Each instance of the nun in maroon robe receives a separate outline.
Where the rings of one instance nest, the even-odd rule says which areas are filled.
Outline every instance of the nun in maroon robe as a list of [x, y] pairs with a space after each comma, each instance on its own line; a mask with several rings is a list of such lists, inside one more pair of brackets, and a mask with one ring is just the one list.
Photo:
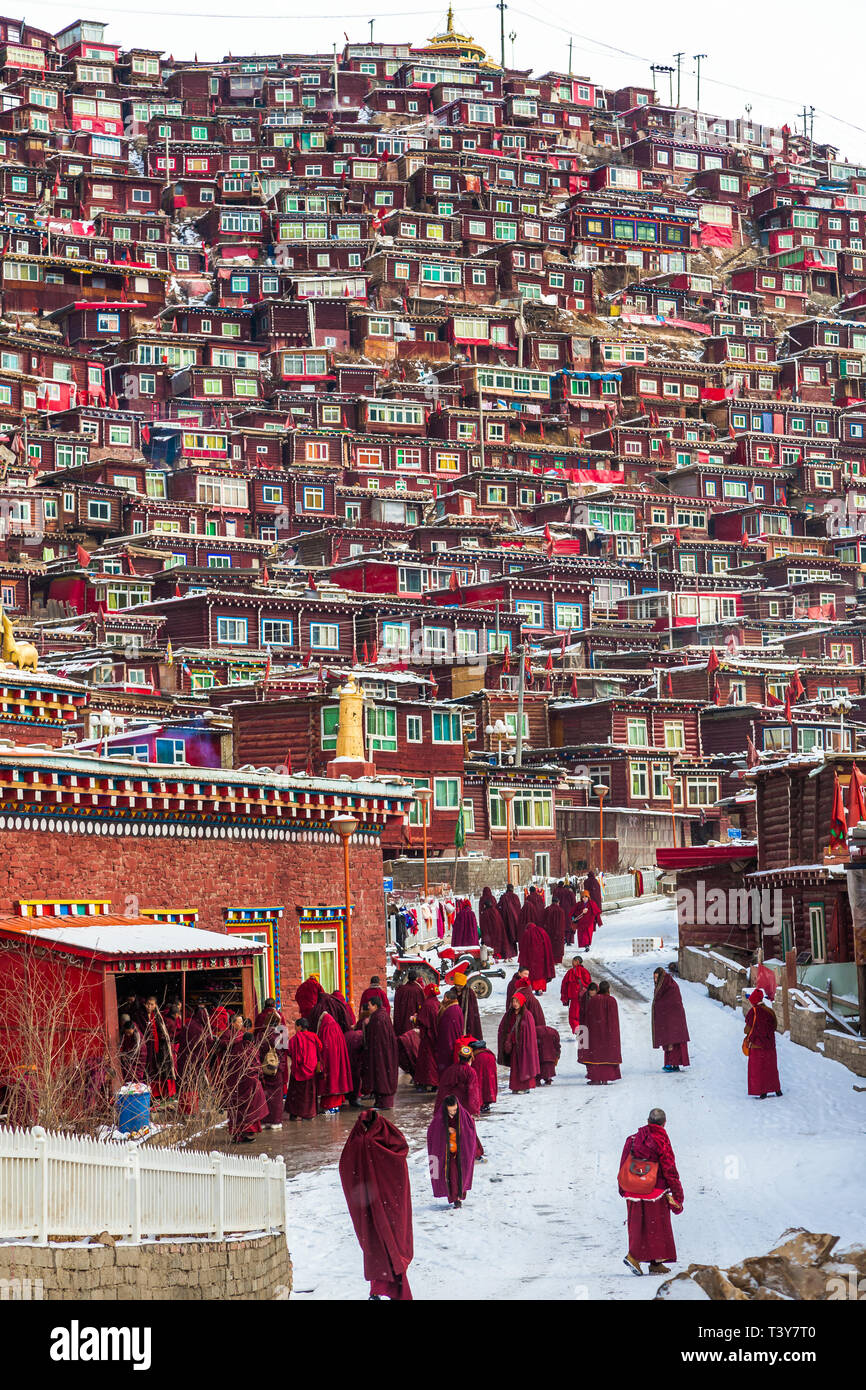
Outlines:
[[453, 1061], [455, 1043], [465, 1032], [464, 1018], [455, 990], [449, 989], [439, 1005], [436, 1041], [436, 1062], [440, 1075]]
[[536, 1026], [543, 1026], [545, 1022], [543, 1009], [533, 992], [528, 973], [525, 967], [520, 969], [512, 976], [507, 985], [505, 1018], [507, 1019], [508, 1013], [514, 993], [519, 989], [526, 999], [526, 1007], [536, 1021]]
[[602, 1084], [621, 1079], [621, 1046], [617, 1003], [609, 991], [609, 983], [605, 980], [600, 983], [596, 992], [591, 987], [581, 1000], [581, 1036], [586, 1045], [578, 1045], [578, 1062], [586, 1065], [588, 1084]]
[[502, 918], [508, 950], [507, 959], [511, 959], [517, 954], [517, 949], [521, 908], [519, 900], [511, 884], [508, 884], [498, 903], [499, 911]]
[[174, 1046], [164, 1019], [154, 1001], [154, 1008], [147, 1013], [147, 1020], [144, 1031], [145, 1063], [146, 1078], [150, 1085], [153, 1098], [172, 1097], [176, 1094], [176, 1066]]
[[126, 1084], [145, 1081], [145, 1056], [142, 1036], [135, 1024], [130, 1020], [125, 1024], [119, 1040], [119, 1052], [122, 1082]]
[[397, 986], [394, 994], [393, 1015], [393, 1023], [395, 1032], [399, 1037], [413, 1027], [413, 1022], [424, 1000], [424, 989], [412, 971], [410, 977], [406, 983]]
[[451, 939], [451, 945], [455, 948], [461, 948], [469, 946], [479, 946], [479, 936], [478, 923], [474, 912], [468, 899], [462, 899], [459, 905], [452, 928]]
[[654, 994], [651, 1009], [652, 1039], [653, 1048], [663, 1048], [663, 1071], [678, 1070], [680, 1066], [689, 1066], [688, 1042], [689, 1036], [684, 1008], [678, 983], [668, 971], [659, 966], [654, 971]]
[[545, 929], [534, 922], [529, 922], [521, 932], [519, 955], [519, 964], [528, 968], [530, 981], [533, 991], [540, 993], [546, 991], [547, 983], [556, 976], [550, 939]]
[[[287, 1039], [286, 1027], [281, 1014], [275, 1005], [262, 1011], [258, 1016], [256, 1034], [259, 1040], [259, 1059], [262, 1067], [261, 1082], [268, 1108], [262, 1124], [271, 1129], [281, 1129], [284, 1112], [284, 1103], [289, 1077], [289, 1056], [286, 1049]], [[276, 1072], [269, 1075], [264, 1070], [270, 1052], [275, 1053], [278, 1064]]]
[[413, 1257], [412, 1209], [407, 1157], [408, 1143], [399, 1129], [374, 1109], [359, 1116], [346, 1142], [339, 1163], [340, 1178], [353, 1226], [364, 1256], [364, 1276], [370, 1283], [370, 1297], [409, 1301], [412, 1297], [406, 1273]]
[[392, 1110], [399, 1077], [398, 1046], [395, 1032], [389, 1016], [373, 999], [368, 1004], [369, 1016], [363, 1025], [364, 1041], [361, 1065], [361, 1086], [363, 1094], [374, 1095], [377, 1109]]
[[309, 1020], [316, 1005], [325, 992], [319, 981], [311, 975], [300, 984], [295, 994], [295, 1002], [301, 1016]]
[[557, 895], [558, 902], [564, 913], [566, 921], [565, 934], [566, 940], [569, 945], [573, 943], [575, 931], [573, 919], [577, 909], [577, 897], [568, 883], [563, 882], [558, 886]]
[[457, 1207], [461, 1205], [471, 1187], [478, 1146], [474, 1119], [454, 1094], [443, 1097], [443, 1104], [437, 1106], [427, 1132], [428, 1161], [434, 1197], [447, 1197], [450, 1205]]
[[225, 1081], [227, 1093], [228, 1130], [232, 1142], [251, 1142], [254, 1135], [261, 1131], [261, 1122], [268, 1113], [268, 1105], [261, 1082], [261, 1070], [258, 1041], [252, 1031], [234, 1031], [225, 1053]]
[[562, 963], [565, 949], [565, 937], [566, 919], [564, 911], [558, 902], [554, 902], [546, 909], [543, 926], [550, 939], [554, 965]]
[[405, 1033], [397, 1035], [398, 1049], [398, 1061], [399, 1069], [407, 1074], [414, 1080], [420, 1045], [420, 1033], [416, 1027], [407, 1030]]
[[511, 1008], [502, 1023], [502, 1051], [504, 1063], [510, 1067], [509, 1086], [512, 1092], [519, 1094], [535, 1088], [540, 1071], [535, 1018], [527, 1010], [525, 996], [518, 991], [513, 995]]
[[482, 1037], [482, 1032], [478, 1000], [477, 996], [468, 981], [468, 977], [461, 972], [456, 972], [453, 978], [453, 988], [463, 1016], [463, 1032], [472, 1037]]
[[335, 989], [327, 998], [332, 1002], [329, 1006], [329, 1011], [336, 1020], [344, 1033], [354, 1026], [356, 1021], [355, 1015], [351, 1005], [339, 989]]
[[328, 1012], [322, 1011], [316, 1031], [321, 1047], [321, 1071], [317, 1076], [317, 1085], [322, 1111], [335, 1113], [343, 1104], [346, 1098], [353, 1090], [352, 1072], [344, 1034], [335, 1019]]
[[590, 869], [587, 873], [584, 880], [582, 891], [586, 891], [599, 910], [599, 916], [603, 907], [602, 890], [601, 885], [595, 874], [594, 870]]
[[360, 1000], [359, 1009], [364, 1010], [371, 1001], [378, 1003], [390, 1017], [391, 1007], [386, 990], [382, 987], [378, 975], [371, 978], [370, 984], [363, 992]]
[[588, 890], [583, 890], [574, 921], [577, 935], [577, 942], [580, 949], [587, 949], [591, 947], [593, 935], [600, 924], [601, 913], [600, 909], [590, 896]]
[[569, 1025], [573, 1034], [577, 1032], [580, 1022], [580, 1001], [583, 994], [591, 983], [591, 977], [589, 972], [583, 965], [580, 957], [575, 957], [570, 968], [563, 977], [561, 985], [561, 1003], [569, 1009]]
[[482, 1040], [477, 1040], [472, 1043], [473, 1057], [472, 1065], [478, 1075], [481, 1104], [481, 1112], [486, 1113], [492, 1105], [496, 1103], [498, 1096], [498, 1075], [496, 1057]]
[[672, 1148], [664, 1126], [664, 1112], [653, 1110], [650, 1116], [660, 1118], [660, 1123], [648, 1123], [626, 1140], [620, 1162], [620, 1170], [628, 1157], [657, 1163], [658, 1169], [655, 1189], [641, 1197], [618, 1189], [627, 1202], [628, 1254], [624, 1262], [637, 1274], [643, 1274], [639, 1263], [650, 1261], [650, 1273], [668, 1273], [667, 1268], [653, 1268], [667, 1260], [676, 1261], [676, 1251], [671, 1222], [671, 1213], [679, 1214], [683, 1210], [684, 1196]]
[[483, 890], [479, 908], [479, 926], [481, 943], [489, 948], [496, 960], [507, 959], [513, 954], [508, 942], [501, 912], [497, 906], [490, 887], [486, 886]]
[[306, 1019], [298, 1019], [295, 1024], [295, 1031], [288, 1044], [288, 1052], [291, 1070], [285, 1101], [285, 1111], [291, 1119], [312, 1120], [316, 1113], [316, 1076], [321, 1060], [321, 1044], [316, 1034], [310, 1030]]
[[457, 1049], [455, 1059], [450, 1066], [441, 1073], [434, 1108], [440, 1108], [446, 1096], [456, 1096], [465, 1110], [475, 1118], [481, 1111], [481, 1096], [479, 1078], [472, 1064], [472, 1050], [468, 1043], [462, 1043]]
[[439, 1015], [439, 1003], [435, 985], [431, 984], [425, 987], [425, 999], [418, 1014], [419, 1047], [414, 1073], [415, 1088], [435, 1088], [438, 1084], [439, 1069], [436, 1057]]
[[749, 996], [750, 1008], [746, 1016], [744, 1050], [748, 1048], [747, 1093], [762, 1099], [771, 1094], [782, 1096], [776, 1053], [776, 1018], [773, 1009], [764, 1002], [764, 991], [756, 987]]
[[556, 1067], [561, 1054], [561, 1040], [558, 1030], [546, 1024], [536, 1030], [540, 1069], [538, 1079], [542, 1084], [551, 1085], [556, 1073]]

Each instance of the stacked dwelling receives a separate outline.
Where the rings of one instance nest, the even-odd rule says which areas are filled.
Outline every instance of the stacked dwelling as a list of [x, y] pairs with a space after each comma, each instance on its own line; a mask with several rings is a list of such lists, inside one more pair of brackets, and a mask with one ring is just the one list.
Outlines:
[[40, 744], [44, 764], [75, 745], [73, 779], [90, 756], [105, 797], [126, 766], [129, 807], [154, 812], [145, 781], [170, 765], [193, 820], [207, 809], [197, 770], [254, 770], [259, 790], [230, 802], [268, 801], [279, 780], [327, 793], [339, 731], [340, 693], [350, 676], [364, 694], [365, 759], [389, 793], [363, 792], [385, 862], [468, 853], [500, 860], [509, 852], [542, 878], [600, 863], [609, 871], [653, 865], [725, 880], [774, 875], [784, 894], [782, 947], [843, 964], [854, 959], [853, 931], [824, 803], [849, 787], [866, 721], [862, 577], [866, 568], [866, 171], [796, 132], [662, 104], [650, 88], [608, 89], [587, 77], [503, 67], [452, 23], [424, 44], [346, 44], [339, 56], [288, 54], [183, 62], [151, 48], [119, 49], [100, 22], [81, 20], [54, 35], [0, 18], [0, 236], [0, 581], [7, 660], [26, 641], [38, 654], [38, 670], [3, 668], [1, 719], [12, 747]]

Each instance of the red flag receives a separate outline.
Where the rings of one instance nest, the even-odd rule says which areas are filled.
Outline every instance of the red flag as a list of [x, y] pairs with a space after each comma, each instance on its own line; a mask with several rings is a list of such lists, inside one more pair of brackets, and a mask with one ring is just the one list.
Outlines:
[[363, 661], [366, 665], [369, 659], [368, 652], [368, 645], [365, 639], [362, 645], [362, 655]]
[[149, 444], [151, 436], [151, 432], [149, 427], [147, 424], [143, 424], [140, 431], [142, 440], [145, 444]]
[[804, 646], [801, 653], [801, 659], [805, 661], [809, 658], [807, 658], [807, 652]]
[[539, 424], [540, 437], [543, 441], [545, 438], [545, 434], [544, 425], [542, 421], [540, 421]]
[[308, 753], [305, 772], [306, 771], [306, 776], [313, 777], [313, 770], [311, 754]]
[[852, 765], [848, 790], [847, 817], [849, 827], [853, 827], [866, 818], [866, 796], [863, 791], [866, 786], [866, 781], [854, 762]]
[[788, 723], [793, 723], [790, 694], [786, 688], [785, 701], [785, 717]]
[[174, 592], [174, 598], [181, 598], [181, 591], [177, 582], [176, 581]]
[[503, 668], [505, 673], [510, 672], [511, 661], [510, 654], [510, 647], [506, 645], [503, 652]]
[[455, 570], [452, 570], [449, 580], [449, 589], [451, 592], [455, 592], [459, 591], [460, 586], [457, 574]]
[[714, 704], [718, 706], [722, 703], [721, 698], [721, 691], [718, 678], [714, 676], [713, 685], [713, 694], [712, 699]]
[[81, 566], [87, 568], [91, 561], [91, 556], [79, 543], [76, 548], [78, 561]]
[[317, 592], [316, 584], [315, 579], [312, 573], [308, 572], [307, 580], [308, 582], [308, 589], [313, 592]]
[[269, 575], [268, 570], [266, 565], [264, 564], [262, 574], [262, 581], [266, 586], [269, 582]]
[[525, 423], [520, 419], [519, 426], [520, 436], [525, 436], [526, 430]]
[[379, 659], [378, 641], [374, 641], [373, 647], [372, 658], [372, 664], [377, 664]]
[[707, 671], [711, 673], [715, 672], [719, 667], [720, 663], [716, 654], [714, 648], [710, 648], [707, 664]]
[[671, 674], [668, 671], [665, 678], [665, 684], [666, 694], [669, 696], [673, 696], [673, 690]]
[[675, 528], [673, 533], [675, 542], [678, 547], [682, 544], [680, 528]]
[[741, 540], [741, 545], [744, 547], [748, 547], [749, 543], [749, 537], [747, 533], [744, 528], [742, 533]]
[[546, 683], [545, 687], [547, 692], [551, 692], [552, 688], [552, 677], [549, 671], [546, 676]]
[[435, 679], [432, 668], [429, 673], [429, 677], [431, 685], [432, 698], [435, 700], [438, 694], [438, 684]]
[[117, 411], [119, 408], [118, 398], [113, 391], [109, 399], [109, 406], [113, 411]]
[[838, 774], [834, 771], [834, 790], [830, 826], [830, 840], [843, 845], [846, 840], [848, 827], [845, 806]]
[[781, 707], [782, 701], [775, 696], [771, 690], [767, 689], [765, 704], [769, 707]]
[[135, 569], [131, 555], [127, 554], [127, 561], [130, 575], [137, 577], [137, 572]]
[[544, 540], [549, 543], [553, 540], [552, 535], [550, 529], [549, 524], [546, 524], [544, 530]]
[[759, 764], [759, 758], [757, 750], [751, 738], [747, 736], [746, 742], [747, 744], [747, 766], [751, 768]]
[[571, 680], [570, 693], [573, 699], [578, 697], [578, 687], [576, 674], [573, 674]]
[[296, 423], [294, 419], [293, 415], [289, 414], [286, 418], [284, 428], [288, 431], [294, 431], [296, 427]]
[[545, 671], [552, 671], [554, 663], [553, 662], [553, 654], [549, 650], [547, 657], [545, 667]]
[[796, 670], [791, 678], [789, 687], [793, 701], [795, 702], [800, 699], [805, 692], [805, 689], [799, 677], [799, 673]]

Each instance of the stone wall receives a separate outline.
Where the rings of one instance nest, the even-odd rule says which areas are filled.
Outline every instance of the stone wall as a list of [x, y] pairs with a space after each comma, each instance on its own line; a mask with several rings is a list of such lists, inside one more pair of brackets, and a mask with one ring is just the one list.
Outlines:
[[292, 1266], [284, 1234], [222, 1241], [160, 1241], [135, 1245], [129, 1244], [76, 1246], [52, 1244], [45, 1246], [0, 1244], [0, 1297], [16, 1299], [131, 1301], [178, 1300], [268, 1300], [288, 1298], [292, 1287]]
[[[0, 832], [0, 916], [13, 915], [15, 899], [110, 899], [112, 913], [136, 915], [141, 907], [199, 908], [198, 927], [222, 932], [226, 907], [285, 905], [280, 934], [280, 968], [283, 1010], [295, 1015], [294, 994], [301, 977], [300, 944], [296, 906], [317, 905], [343, 906], [344, 892], [342, 845], [323, 832], [299, 832], [299, 838], [285, 841], [135, 836], [5, 829]], [[353, 907], [353, 951], [356, 994], [363, 989], [371, 974], [385, 973], [385, 938], [381, 848], [377, 842], [350, 845]]]
[[[503, 858], [485, 858], [458, 858], [455, 885], [455, 893], [479, 896], [483, 887], [489, 886], [497, 893], [503, 892], [506, 886], [507, 861]], [[396, 888], [423, 889], [423, 860], [412, 858], [400, 858], [384, 862], [384, 875], [393, 877]], [[429, 858], [428, 863], [428, 883], [431, 893], [441, 884], [451, 885], [454, 868], [454, 859]], [[529, 883], [533, 870], [533, 861], [530, 857], [511, 861], [511, 881], [515, 885]]]

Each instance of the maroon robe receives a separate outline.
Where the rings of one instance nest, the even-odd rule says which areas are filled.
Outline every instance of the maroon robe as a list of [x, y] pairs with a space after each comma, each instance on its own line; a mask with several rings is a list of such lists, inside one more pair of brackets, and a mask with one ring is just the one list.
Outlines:
[[227, 1095], [228, 1129], [231, 1139], [260, 1132], [261, 1123], [268, 1111], [268, 1105], [261, 1083], [258, 1043], [254, 1035], [236, 1031], [225, 1051], [225, 1080]]
[[562, 979], [561, 990], [561, 1001], [563, 1005], [567, 1005], [569, 1010], [569, 1025], [573, 1034], [577, 1032], [580, 1022], [580, 1001], [583, 994], [591, 982], [591, 977], [589, 972], [583, 965], [571, 966]]
[[498, 1073], [495, 1055], [486, 1047], [482, 1049], [474, 1049], [473, 1066], [478, 1075], [481, 1103], [482, 1107], [494, 1104], [498, 1097]]
[[651, 1010], [652, 1038], [653, 1048], [663, 1048], [663, 1063], [667, 1066], [689, 1066], [689, 1058], [687, 1046], [689, 1035], [684, 1008], [678, 983], [666, 970], [655, 987]]
[[572, 888], [567, 884], [559, 884], [557, 892], [557, 900], [565, 915], [567, 924], [566, 932], [577, 908], [577, 898]]
[[478, 999], [468, 982], [464, 987], [454, 986], [458, 995], [458, 1000], [464, 1020], [463, 1031], [464, 1035], [478, 1040], [482, 1040], [482, 1032]]
[[552, 903], [546, 910], [543, 926], [550, 939], [554, 965], [562, 963], [565, 949], [565, 939], [566, 917], [562, 907], [557, 903]]
[[439, 1007], [436, 1041], [436, 1064], [440, 1074], [453, 1062], [455, 1042], [464, 1034], [464, 1018], [459, 1002]]
[[479, 911], [480, 939], [493, 953], [495, 959], [508, 959], [513, 953], [508, 941], [502, 916], [489, 887], [485, 887], [482, 894]]
[[417, 1065], [420, 1045], [420, 1034], [418, 1028], [412, 1028], [401, 1034], [397, 1035], [398, 1047], [398, 1058], [399, 1068], [414, 1079]]
[[413, 980], [399, 986], [395, 989], [393, 1012], [393, 1022], [395, 1033], [399, 1036], [414, 1026], [412, 1020], [416, 1017], [425, 997], [423, 985]]
[[508, 981], [506, 1000], [506, 1016], [514, 994], [518, 990], [523, 993], [526, 1000], [526, 1007], [535, 1020], [537, 1027], [545, 1025], [545, 1018], [542, 1006], [533, 993], [531, 983], [527, 978], [517, 973]]
[[332, 1003], [327, 1006], [345, 1034], [353, 1026], [357, 1020], [351, 1005], [339, 990], [335, 989], [327, 997]]
[[471, 1062], [457, 1061], [441, 1072], [434, 1108], [439, 1108], [447, 1096], [454, 1095], [467, 1112], [474, 1117], [480, 1113], [481, 1101], [479, 1078]]
[[119, 1045], [119, 1051], [122, 1081], [126, 1084], [145, 1081], [146, 1076], [145, 1067], [145, 1051], [142, 1037], [137, 1027], [133, 1025], [134, 1031], [131, 1035], [121, 1034]]
[[316, 1113], [316, 1073], [321, 1060], [321, 1043], [314, 1032], [301, 1030], [291, 1037], [288, 1044], [288, 1053], [291, 1064], [291, 1072], [285, 1100], [285, 1110], [290, 1116], [306, 1120], [314, 1118]]
[[451, 939], [451, 947], [458, 948], [479, 945], [478, 922], [468, 900], [464, 900], [457, 911], [452, 928]]
[[511, 1009], [503, 1022], [502, 1050], [506, 1065], [510, 1068], [509, 1086], [512, 1092], [521, 1092], [535, 1087], [540, 1068], [535, 1020], [525, 1007], [517, 1011]]
[[593, 935], [600, 922], [600, 910], [593, 900], [581, 900], [574, 921], [577, 934], [577, 944], [580, 949], [588, 949], [591, 945]]
[[359, 1006], [359, 1011], [363, 1011], [367, 1005], [371, 1000], [378, 1002], [380, 1006], [389, 1017], [391, 1013], [391, 1006], [386, 991], [380, 986], [376, 986], [370, 985], [362, 994]]
[[584, 881], [582, 891], [586, 891], [590, 894], [590, 899], [598, 908], [600, 917], [603, 906], [602, 891], [601, 884], [591, 869], [586, 875]]
[[[434, 1197], [447, 1197], [450, 1202], [463, 1199], [471, 1188], [475, 1161], [478, 1150], [475, 1122], [457, 1096], [458, 1111], [453, 1120], [448, 1116], [444, 1106], [437, 1106], [427, 1132], [428, 1161]], [[452, 1126], [456, 1131], [456, 1153], [450, 1153], [449, 1130]]]
[[561, 1054], [561, 1040], [558, 1030], [548, 1025], [537, 1028], [537, 1042], [540, 1066], [539, 1077], [544, 1080], [552, 1080], [556, 1073], [556, 1066]]
[[295, 994], [295, 1000], [301, 1017], [309, 1019], [313, 1009], [325, 992], [319, 981], [310, 976], [300, 984]]
[[508, 950], [507, 959], [513, 958], [517, 951], [519, 928], [521, 909], [518, 897], [510, 885], [500, 898], [498, 905], [500, 914], [502, 918]]
[[263, 1122], [272, 1125], [281, 1125], [283, 1120], [285, 1095], [288, 1086], [289, 1070], [289, 1055], [284, 1046], [278, 1046], [284, 1037], [282, 1017], [277, 1012], [268, 1010], [266, 1014], [261, 1014], [257, 1017], [264, 1021], [260, 1032], [259, 1061], [263, 1065], [269, 1049], [273, 1049], [278, 1059], [279, 1064], [277, 1072], [269, 1077], [262, 1071], [260, 1079], [268, 1109]]
[[364, 1041], [361, 1070], [362, 1093], [375, 1095], [377, 1106], [382, 1109], [392, 1109], [399, 1078], [398, 1048], [396, 1035], [389, 1016], [381, 1009], [376, 1009], [363, 1025]]
[[349, 1097], [352, 1103], [356, 1103], [361, 1087], [361, 1070], [363, 1057], [364, 1033], [362, 1024], [357, 1024], [344, 1034], [350, 1066], [352, 1081], [352, 1087]]
[[339, 1162], [340, 1178], [353, 1226], [364, 1257], [364, 1277], [369, 1281], [372, 1295], [398, 1300], [412, 1300], [406, 1272], [413, 1257], [412, 1209], [407, 1157], [409, 1145], [399, 1129], [375, 1110], [359, 1117], [348, 1138]]
[[158, 1098], [164, 1095], [170, 1097], [176, 1095], [176, 1066], [173, 1043], [164, 1019], [158, 1009], [153, 1014], [148, 1015], [143, 1034], [145, 1053], [145, 1066], [146, 1078], [150, 1084], [152, 1096]]
[[781, 1090], [776, 1051], [776, 1019], [773, 1009], [762, 1002], [763, 996], [762, 991], [753, 991], [750, 997], [753, 1001], [756, 993], [762, 993], [762, 1000], [749, 1009], [745, 1022], [745, 1036], [749, 1047], [747, 1075], [747, 1095], [754, 1096], [773, 1094]]
[[323, 1110], [338, 1108], [353, 1090], [352, 1073], [344, 1034], [335, 1019], [327, 1012], [323, 1012], [317, 1026], [317, 1035], [321, 1044], [321, 1071], [317, 1077], [317, 1084]]
[[421, 1086], [437, 1086], [439, 1071], [436, 1057], [439, 1011], [439, 1000], [434, 993], [425, 998], [418, 1015], [419, 1047], [414, 1073], [415, 1084]]
[[617, 1002], [611, 994], [585, 994], [581, 1002], [581, 1033], [586, 1029], [586, 1046], [578, 1047], [578, 1062], [587, 1066], [587, 1079], [594, 1082], [606, 1082], [620, 1079], [621, 1047]]
[[519, 965], [528, 968], [530, 980], [533, 990], [546, 991], [547, 982], [555, 977], [555, 969], [550, 939], [544, 928], [530, 921], [522, 931], [520, 940]]
[[[628, 1237], [628, 1252], [638, 1262], [676, 1260], [676, 1251], [671, 1222], [671, 1211], [682, 1211], [684, 1195], [669, 1139], [663, 1125], [645, 1125], [625, 1141], [619, 1166], [631, 1155], [640, 1160], [649, 1160], [658, 1164], [657, 1186], [651, 1193], [640, 1197], [620, 1191], [627, 1201]], [[675, 1203], [672, 1208], [668, 1193]]]

